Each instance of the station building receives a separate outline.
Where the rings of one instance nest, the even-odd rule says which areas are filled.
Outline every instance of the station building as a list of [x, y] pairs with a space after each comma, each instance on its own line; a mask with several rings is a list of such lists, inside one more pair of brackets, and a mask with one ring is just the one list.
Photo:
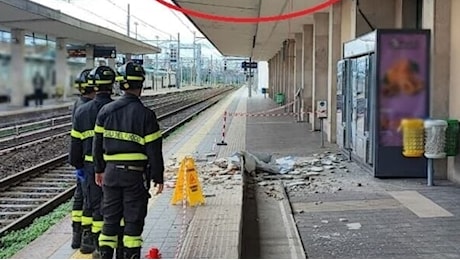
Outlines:
[[[189, 18], [223, 55], [250, 57], [255, 61], [268, 61], [269, 67], [268, 92], [273, 99], [281, 92], [290, 110], [300, 114], [301, 120], [309, 122], [312, 130], [320, 130], [320, 120], [317, 116], [318, 106], [325, 105], [327, 116], [323, 121], [328, 142], [336, 143], [364, 166], [369, 168], [378, 177], [426, 177], [426, 160], [413, 158], [402, 158], [402, 135], [397, 130], [400, 119], [417, 115], [422, 118], [445, 119], [460, 119], [460, 102], [456, 102], [460, 95], [460, 73], [456, 73], [460, 66], [460, 51], [457, 47], [460, 42], [460, 31], [455, 29], [460, 22], [460, 1], [449, 0], [341, 0], [327, 8], [309, 15], [294, 19], [263, 23], [219, 23], [190, 16]], [[327, 2], [319, 0], [313, 1], [296, 0], [236, 1], [222, 5], [211, 5], [212, 0], [198, 4], [183, 0], [174, 0], [177, 5], [186, 8], [219, 15], [229, 14], [240, 17], [261, 17], [297, 11]], [[450, 156], [446, 159], [434, 160], [435, 178], [446, 179], [460, 183], [460, 156]], [[419, 101], [415, 101], [417, 92], [393, 102], [382, 101], [380, 95], [394, 96], [399, 92], [383, 91], [383, 82], [395, 86], [420, 89]], [[400, 79], [406, 77], [407, 84], [393, 80], [393, 76], [387, 76], [380, 70], [385, 66], [394, 73], [408, 73], [412, 75], [394, 76]], [[383, 50], [385, 36], [393, 52]], [[350, 70], [343, 70], [343, 60], [349, 60]], [[389, 57], [393, 59], [386, 65], [378, 65]], [[395, 103], [400, 102], [402, 109], [395, 108]], [[403, 53], [412, 53], [411, 58]]]

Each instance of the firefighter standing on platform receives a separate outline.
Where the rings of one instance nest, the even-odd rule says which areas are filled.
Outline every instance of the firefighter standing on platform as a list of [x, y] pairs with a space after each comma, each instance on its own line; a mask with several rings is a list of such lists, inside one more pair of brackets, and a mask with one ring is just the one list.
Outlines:
[[148, 205], [150, 181], [158, 184], [157, 195], [163, 191], [163, 176], [164, 168], [162, 150], [162, 142], [161, 131], [155, 113], [151, 110], [145, 107], [139, 98], [145, 78], [145, 73], [142, 66], [129, 62], [118, 69], [117, 79], [120, 83], [120, 89], [124, 91], [124, 95], [120, 99], [105, 106], [98, 114], [95, 129], [95, 136], [93, 142], [93, 152], [96, 175], [96, 182], [103, 187], [104, 196], [103, 201], [104, 223], [102, 233], [99, 238], [99, 244], [102, 258], [109, 259], [113, 257], [113, 250], [117, 247], [119, 226], [120, 221], [123, 217], [125, 222], [123, 239], [124, 249], [124, 259], [140, 258], [142, 242], [142, 233]]
[[88, 206], [92, 213], [92, 225], [90, 231], [86, 226], [83, 230], [83, 236], [80, 251], [85, 254], [92, 253], [95, 259], [99, 257], [98, 237], [101, 231], [103, 224], [103, 218], [101, 213], [102, 189], [95, 182], [95, 177], [92, 152], [92, 147], [96, 117], [99, 111], [103, 106], [112, 101], [111, 96], [112, 87], [115, 80], [115, 71], [107, 66], [100, 66], [93, 69], [88, 76], [88, 84], [93, 85], [96, 92], [96, 97], [91, 101], [79, 107], [75, 113], [74, 117], [73, 128], [71, 132], [72, 140], [69, 156], [71, 164], [78, 169], [82, 178], [86, 180], [88, 189]]
[[[78, 170], [76, 173], [76, 188], [74, 194], [74, 199], [73, 203], [71, 217], [72, 215], [72, 226], [73, 232], [71, 247], [74, 249], [80, 248], [82, 237], [82, 225], [90, 226], [92, 218], [90, 214], [87, 213], [86, 207], [84, 207], [86, 199], [86, 184], [83, 179], [81, 175], [78, 175]], [[72, 122], [76, 109], [94, 98], [95, 94], [93, 86], [87, 84], [87, 77], [91, 69], [85, 69], [78, 75], [75, 81], [75, 86], [79, 91], [81, 95], [74, 104], [72, 112]]]

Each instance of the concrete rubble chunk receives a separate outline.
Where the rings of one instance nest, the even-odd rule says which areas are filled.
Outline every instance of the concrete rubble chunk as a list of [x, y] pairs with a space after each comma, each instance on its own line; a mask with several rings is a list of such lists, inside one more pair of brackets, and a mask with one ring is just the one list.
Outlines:
[[290, 182], [292, 183], [288, 183], [287, 182], [286, 187], [291, 187], [305, 185], [309, 185], [309, 183], [307, 182]]
[[227, 168], [229, 163], [228, 163], [227, 159], [223, 158], [219, 158], [213, 161], [214, 166], [215, 165], [218, 166], [218, 167], [223, 169]]
[[205, 154], [205, 157], [215, 157], [216, 155], [216, 153], [211, 153], [213, 152]]
[[359, 223], [350, 223], [345, 225], [347, 226], [349, 230], [357, 230], [361, 228], [361, 224]]
[[230, 171], [228, 170], [222, 170], [218, 172], [218, 175], [228, 175]]
[[293, 175], [297, 175], [301, 174], [301, 172], [297, 170], [293, 170], [295, 171], [291, 171], [287, 174]]
[[229, 163], [228, 164], [227, 169], [230, 170], [239, 170], [240, 168], [240, 166], [235, 163], [231, 162]]
[[322, 167], [314, 166], [310, 168], [310, 171], [317, 172], [321, 172], [325, 169]]
[[330, 160], [324, 159], [321, 160], [322, 165], [331, 165], [334, 163]]
[[311, 162], [311, 164], [317, 164], [321, 163], [321, 160], [319, 159], [313, 159], [309, 162]]
[[266, 176], [263, 176], [262, 179], [267, 180], [290, 180], [294, 179], [294, 176], [290, 175], [270, 175]]
[[312, 177], [322, 175], [318, 172], [308, 172], [303, 175], [306, 177]]

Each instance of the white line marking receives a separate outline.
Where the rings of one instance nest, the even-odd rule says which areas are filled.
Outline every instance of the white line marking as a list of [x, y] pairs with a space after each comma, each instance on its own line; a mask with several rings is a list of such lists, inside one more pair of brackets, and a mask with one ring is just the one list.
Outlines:
[[[287, 237], [289, 244], [291, 256], [291, 259], [297, 259], [298, 257], [294, 240], [293, 235], [291, 231], [291, 225], [288, 225], [290, 226], [286, 229], [287, 235]], [[279, 202], [280, 211], [282, 215], [283, 223], [288, 224], [289, 224], [288, 219], [286, 215], [284, 206], [282, 201]]]
[[431, 200], [422, 195], [416, 191], [396, 191], [388, 193], [392, 196], [407, 208], [410, 210], [420, 218], [441, 217], [449, 217], [454, 216], [450, 212], [441, 207], [437, 204]]

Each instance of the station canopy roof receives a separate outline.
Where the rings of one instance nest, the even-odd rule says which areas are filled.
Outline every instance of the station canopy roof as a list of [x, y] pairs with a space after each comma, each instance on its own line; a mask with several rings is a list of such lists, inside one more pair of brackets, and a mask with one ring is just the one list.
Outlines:
[[[273, 57], [280, 49], [284, 40], [294, 37], [294, 33], [303, 32], [303, 24], [313, 24], [313, 15], [307, 15], [293, 19], [275, 22], [253, 23], [225, 23], [189, 16], [189, 20], [198, 28], [223, 55], [227, 56], [252, 57], [257, 61], [265, 61]], [[303, 10], [322, 3], [326, 0], [213, 0], [172, 0], [176, 5], [184, 8], [215, 15], [224, 16], [247, 17], [261, 17], [278, 15]], [[329, 12], [328, 7], [321, 12]]]
[[143, 54], [153, 54], [161, 52], [160, 48], [154, 46], [137, 40], [109, 29], [72, 17], [61, 12], [28, 0], [0, 0], [0, 27], [11, 29], [14, 28], [23, 29], [27, 32], [41, 33], [56, 38], [60, 37], [68, 39], [68, 43], [75, 44], [89, 44], [101, 46], [115, 46], [118, 53]]

